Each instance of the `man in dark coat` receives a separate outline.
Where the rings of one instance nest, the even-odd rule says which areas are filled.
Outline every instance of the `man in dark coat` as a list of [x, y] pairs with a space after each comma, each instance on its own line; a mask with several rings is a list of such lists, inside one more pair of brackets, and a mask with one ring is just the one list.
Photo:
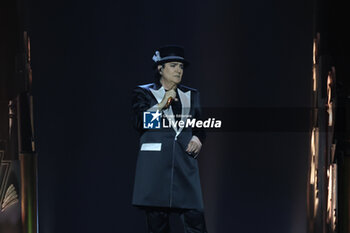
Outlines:
[[[170, 233], [169, 214], [173, 212], [179, 213], [184, 225], [186, 233], [206, 233], [202, 196], [197, 159], [205, 137], [204, 130], [188, 126], [185, 122], [201, 119], [201, 111], [198, 91], [180, 84], [184, 68], [188, 63], [184, 58], [184, 49], [179, 46], [166, 46], [157, 50], [153, 58], [159, 79], [154, 83], [139, 86], [134, 89], [132, 104], [135, 128], [140, 132], [140, 149], [137, 161], [133, 197], [132, 204], [146, 210], [149, 233]], [[147, 121], [147, 116], [152, 118]]]

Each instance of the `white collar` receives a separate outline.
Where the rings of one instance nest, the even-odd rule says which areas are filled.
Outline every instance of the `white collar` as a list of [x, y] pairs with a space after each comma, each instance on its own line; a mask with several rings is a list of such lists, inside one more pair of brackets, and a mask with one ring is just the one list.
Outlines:
[[[182, 115], [181, 120], [185, 122], [188, 117], [190, 111], [191, 105], [191, 91], [184, 92], [179, 88], [177, 88], [180, 100], [181, 100], [182, 106]], [[157, 90], [150, 88], [151, 91], [159, 104], [162, 100], [165, 94], [165, 90], [163, 86]], [[165, 115], [169, 120], [170, 121], [174, 122], [175, 120], [174, 116], [171, 105], [168, 109], [163, 110], [163, 111]], [[180, 127], [178, 130], [177, 127], [173, 127], [178, 136], [181, 132], [183, 128], [184, 127]]]

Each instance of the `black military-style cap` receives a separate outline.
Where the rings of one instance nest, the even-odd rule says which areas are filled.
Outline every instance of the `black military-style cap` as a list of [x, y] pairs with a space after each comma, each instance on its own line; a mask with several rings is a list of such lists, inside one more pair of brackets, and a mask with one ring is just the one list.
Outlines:
[[153, 58], [154, 64], [153, 68], [155, 68], [159, 65], [169, 62], [174, 61], [182, 62], [186, 67], [187, 65], [188, 67], [189, 63], [185, 58], [184, 53], [184, 49], [182, 46], [176, 45], [167, 45], [162, 47], [161, 47], [156, 50], [154, 55]]

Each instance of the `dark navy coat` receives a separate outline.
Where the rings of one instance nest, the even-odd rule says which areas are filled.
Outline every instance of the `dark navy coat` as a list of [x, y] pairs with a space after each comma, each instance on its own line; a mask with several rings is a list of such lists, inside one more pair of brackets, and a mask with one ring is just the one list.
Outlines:
[[[197, 159], [187, 153], [186, 148], [193, 135], [193, 129], [185, 127], [175, 127], [147, 130], [143, 130], [143, 111], [156, 111], [155, 105], [161, 101], [165, 92], [164, 88], [158, 84], [153, 83], [140, 86], [134, 89], [132, 103], [134, 118], [134, 125], [140, 132], [140, 138], [139, 151], [137, 161], [132, 204], [141, 207], [148, 206], [178, 208], [199, 209], [203, 209], [203, 204], [199, 173]], [[200, 118], [200, 111], [199, 91], [179, 84], [177, 89], [178, 97], [181, 103], [183, 116], [181, 120], [186, 121], [186, 118]], [[169, 124], [169, 119], [174, 120], [171, 106], [167, 109], [162, 111], [163, 117]]]

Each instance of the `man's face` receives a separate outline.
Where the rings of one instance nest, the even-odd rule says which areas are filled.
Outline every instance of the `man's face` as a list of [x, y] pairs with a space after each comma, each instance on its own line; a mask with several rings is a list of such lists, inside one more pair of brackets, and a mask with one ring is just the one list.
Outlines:
[[161, 70], [161, 75], [164, 80], [168, 82], [172, 82], [176, 84], [178, 84], [180, 83], [182, 79], [184, 66], [183, 63], [174, 61], [175, 62], [169, 62], [164, 64], [164, 66]]

